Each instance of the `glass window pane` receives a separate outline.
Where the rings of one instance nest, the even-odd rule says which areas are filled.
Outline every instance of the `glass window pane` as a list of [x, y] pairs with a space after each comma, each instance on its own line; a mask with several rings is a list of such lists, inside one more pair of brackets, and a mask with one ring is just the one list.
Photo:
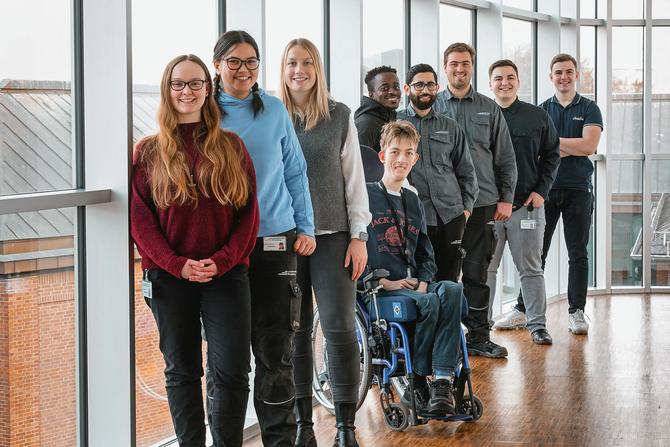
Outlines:
[[76, 335], [75, 314], [74, 233], [77, 213], [74, 208], [67, 208], [0, 216], [0, 445], [33, 446], [76, 446]]
[[[644, 11], [644, 0], [612, 0], [612, 19], [642, 19]], [[655, 3], [658, 0], [654, 0]]]
[[582, 26], [580, 29], [580, 68], [579, 91], [582, 95], [592, 100], [596, 100], [596, 49], [596, 27], [590, 26]]
[[596, 0], [580, 0], [580, 17], [583, 18], [592, 18], [590, 19], [596, 18]]
[[668, 56], [670, 53], [670, 28], [662, 27], [654, 27], [652, 31], [652, 98], [651, 121], [652, 132], [651, 135], [651, 149], [652, 153], [670, 153], [670, 79], [667, 74], [670, 72], [670, 66]]
[[642, 189], [643, 177], [641, 160], [613, 160], [608, 162], [612, 184], [611, 204], [612, 208], [611, 221], [612, 235], [611, 257], [612, 269], [611, 276], [612, 286], [642, 286], [643, 275], [642, 262], [642, 242], [643, 238], [642, 221]]
[[534, 1], [532, 0], [503, 0], [503, 5], [527, 10], [532, 11], [534, 10]]
[[612, 117], [607, 127], [612, 143], [612, 153], [642, 153], [643, 123], [643, 27], [614, 27], [612, 33]]
[[363, 75], [376, 66], [385, 65], [395, 68], [398, 72], [399, 78], [403, 81], [405, 72], [404, 51], [404, 0], [364, 0], [362, 4], [363, 50]]
[[512, 60], [517, 65], [519, 72], [520, 86], [518, 94], [520, 100], [528, 102], [533, 102], [532, 96], [533, 76], [533, 50], [532, 46], [533, 24], [530, 22], [508, 18], [503, 18], [503, 58]]
[[[158, 9], [154, 0], [136, 0], [132, 2], [133, 100], [133, 135], [135, 142], [143, 136], [157, 131], [156, 116], [160, 96], [159, 86], [163, 71], [168, 62], [177, 55], [191, 53], [199, 56], [213, 70], [211, 61], [213, 48], [218, 35], [217, 2], [209, 0], [193, 0], [187, 4], [176, 0], [164, 0]], [[136, 408], [136, 443], [138, 447], [146, 447], [163, 443], [174, 438], [174, 431], [165, 395], [164, 362], [159, 350], [156, 325], [152, 315], [141, 295], [141, 278], [140, 261], [138, 256], [136, 260], [135, 309]], [[197, 16], [204, 20], [183, 20], [188, 15], [187, 10], [198, 11]]]
[[666, 19], [670, 18], [670, 0], [652, 0], [652, 18], [657, 19]]
[[73, 169], [75, 159], [73, 149], [71, 88], [72, 41], [71, 0], [27, 0], [19, 2], [3, 2], [2, 9], [3, 19], [0, 28], [0, 54], [2, 62], [0, 66], [0, 195], [7, 195], [70, 189], [74, 186]]
[[[265, 79], [265, 89], [274, 93], [280, 84], [280, 75], [281, 57], [287, 43], [291, 40], [298, 37], [307, 38], [315, 44], [324, 59], [323, 48], [323, 29], [322, 0], [265, 0], [265, 19], [266, 29], [265, 34], [266, 38], [264, 55]], [[295, 11], [300, 11], [300, 19], [295, 21]], [[287, 26], [288, 22], [292, 25]]]
[[439, 75], [439, 81], [441, 89], [445, 89], [447, 85], [447, 81], [443, 66], [443, 51], [451, 44], [457, 42], [463, 42], [468, 44], [472, 44], [473, 36], [472, 21], [474, 13], [472, 10], [452, 6], [444, 4], [440, 4], [439, 14], [440, 13], [439, 45], [440, 51], [439, 67], [434, 67]]
[[[651, 222], [652, 239], [651, 244], [651, 286], [670, 286], [670, 174], [670, 160], [655, 160], [651, 165], [651, 191], [652, 199]], [[638, 256], [642, 254], [634, 251], [634, 255]]]

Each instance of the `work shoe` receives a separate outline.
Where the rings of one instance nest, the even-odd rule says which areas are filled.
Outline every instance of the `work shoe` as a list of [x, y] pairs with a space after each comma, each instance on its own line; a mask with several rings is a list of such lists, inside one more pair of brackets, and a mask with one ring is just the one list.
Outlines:
[[546, 329], [539, 329], [533, 332], [532, 332], [531, 336], [533, 343], [540, 345], [551, 345], [553, 342], [552, 338]]
[[507, 357], [508, 353], [506, 348], [495, 343], [489, 340], [484, 341], [476, 342], [467, 341], [467, 348], [469, 355], [476, 356], [480, 356], [492, 358], [502, 358]]
[[454, 414], [454, 407], [453, 386], [451, 381], [446, 379], [438, 379], [431, 382], [430, 387], [430, 399], [425, 409], [426, 414], [433, 416], [442, 416]]
[[313, 429], [312, 412], [312, 396], [306, 397], [296, 398], [294, 410], [296, 416], [297, 428], [295, 444], [295, 447], [317, 447], [316, 437]]
[[524, 313], [515, 308], [511, 311], [506, 314], [499, 320], [493, 325], [493, 329], [500, 330], [508, 330], [526, 328], [526, 317]]
[[588, 322], [586, 321], [584, 311], [579, 309], [574, 312], [568, 315], [568, 330], [576, 335], [581, 335], [588, 334], [589, 326]]

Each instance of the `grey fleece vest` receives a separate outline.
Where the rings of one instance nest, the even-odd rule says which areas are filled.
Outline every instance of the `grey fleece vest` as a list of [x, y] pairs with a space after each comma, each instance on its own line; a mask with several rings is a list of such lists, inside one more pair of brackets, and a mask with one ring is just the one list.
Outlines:
[[347, 137], [350, 113], [350, 109], [344, 104], [337, 102], [330, 102], [330, 119], [320, 121], [316, 127], [306, 132], [304, 128], [304, 123], [294, 119], [295, 129], [306, 160], [310, 191], [314, 213], [315, 228], [319, 230], [342, 231], [348, 231], [349, 227], [345, 191], [345, 182], [341, 162], [341, 153]]

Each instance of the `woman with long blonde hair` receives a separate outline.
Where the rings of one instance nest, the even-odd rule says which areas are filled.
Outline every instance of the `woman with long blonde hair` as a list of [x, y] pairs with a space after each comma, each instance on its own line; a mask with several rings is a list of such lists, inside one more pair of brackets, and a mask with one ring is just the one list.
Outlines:
[[220, 112], [212, 94], [212, 80], [206, 65], [195, 55], [182, 55], [167, 63], [161, 82], [161, 96], [158, 116], [159, 132], [139, 141], [135, 149], [130, 203], [131, 233], [142, 259], [144, 296], [150, 306], [158, 327], [160, 348], [166, 363], [165, 373], [168, 402], [179, 446], [205, 447], [205, 430], [201, 383], [202, 372], [201, 319], [207, 338], [207, 357], [214, 388], [211, 399], [210, 430], [216, 446], [241, 446], [249, 388], [250, 296], [248, 273], [249, 257], [254, 247], [259, 224], [254, 168], [242, 140], [234, 134], [220, 129]]
[[355, 283], [367, 264], [366, 231], [371, 218], [357, 133], [351, 112], [347, 106], [330, 98], [326, 85], [323, 65], [317, 48], [310, 40], [299, 38], [288, 43], [282, 58], [280, 96], [292, 119], [305, 157], [315, 219], [316, 249], [309, 257], [300, 258], [298, 262], [298, 282], [303, 293], [300, 326], [295, 338], [294, 374], [298, 431], [295, 446], [316, 447], [312, 418], [312, 375], [313, 367], [312, 338], [313, 290], [318, 305], [321, 325], [326, 341], [330, 381], [335, 407], [337, 430], [334, 446], [357, 446], [354, 430], [354, 426], [359, 380], [359, 350], [355, 332]]

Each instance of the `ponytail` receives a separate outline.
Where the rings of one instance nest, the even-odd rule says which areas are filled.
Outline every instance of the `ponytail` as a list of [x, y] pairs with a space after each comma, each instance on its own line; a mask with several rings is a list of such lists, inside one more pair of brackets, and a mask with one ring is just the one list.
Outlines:
[[221, 78], [220, 76], [217, 72], [213, 79], [213, 94], [215, 101], [221, 112], [222, 117], [226, 115], [226, 113], [223, 109], [219, 102], [220, 91], [221, 87]]
[[252, 101], [252, 106], [254, 114], [254, 118], [260, 112], [264, 110], [264, 104], [260, 95], [258, 83], [256, 81], [252, 87], [252, 92], [253, 96]]

